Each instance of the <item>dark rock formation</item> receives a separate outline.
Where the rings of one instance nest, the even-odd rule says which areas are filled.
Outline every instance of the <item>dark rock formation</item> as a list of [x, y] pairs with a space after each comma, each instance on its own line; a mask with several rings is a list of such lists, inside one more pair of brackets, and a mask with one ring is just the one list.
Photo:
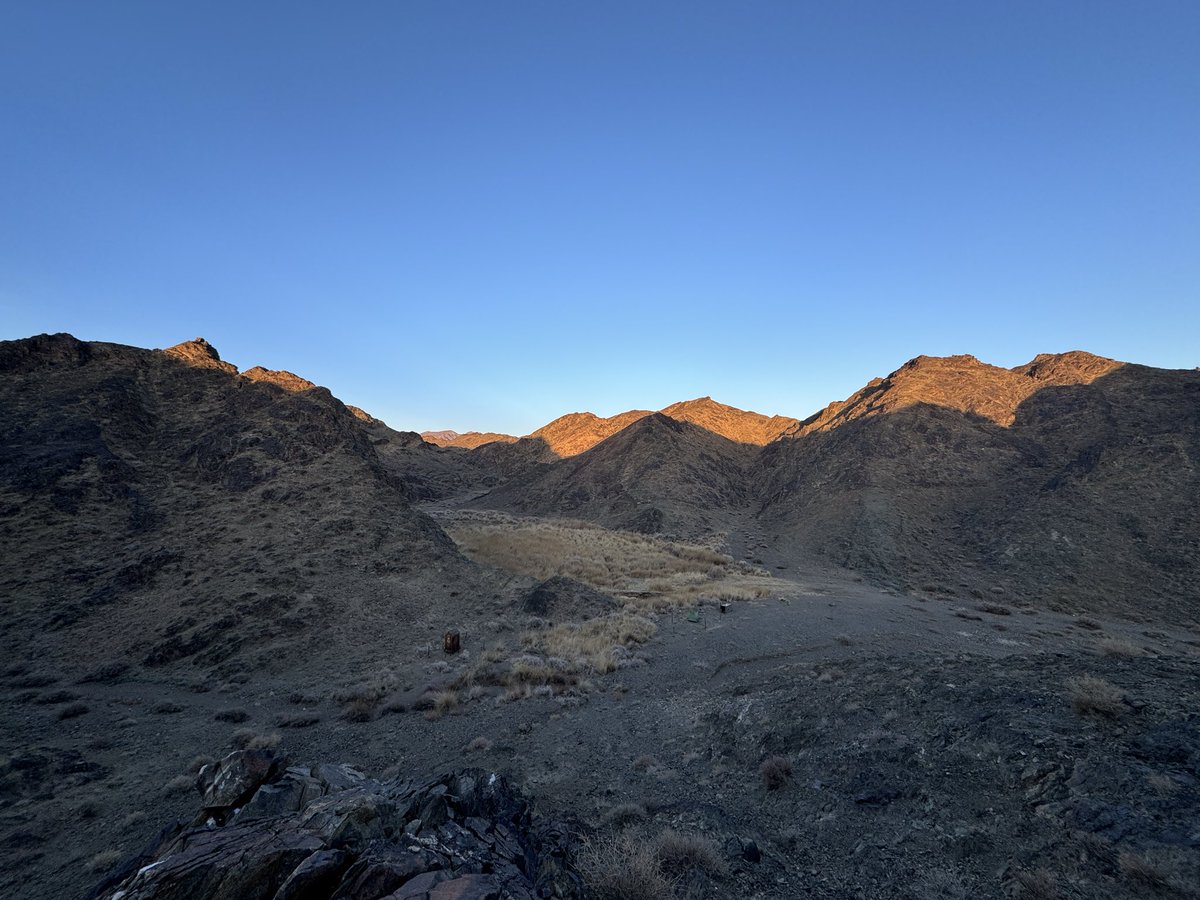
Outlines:
[[346, 766], [287, 766], [283, 757], [270, 751], [239, 751], [204, 769], [197, 784], [203, 795], [202, 807], [192, 827], [165, 829], [155, 846], [138, 854], [93, 889], [90, 900], [119, 895], [124, 900], [231, 900], [245, 898], [305, 900], [488, 900], [582, 896], [581, 882], [570, 867], [571, 839], [564, 827], [534, 823], [527, 804], [501, 775], [472, 768], [421, 782], [404, 779], [375, 781]]

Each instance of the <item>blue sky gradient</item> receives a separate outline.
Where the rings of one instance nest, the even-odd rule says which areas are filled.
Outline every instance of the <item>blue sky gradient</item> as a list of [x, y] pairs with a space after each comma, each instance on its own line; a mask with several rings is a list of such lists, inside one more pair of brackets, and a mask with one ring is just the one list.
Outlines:
[[741, 407], [802, 417], [919, 354], [969, 353], [1008, 367], [1044, 351], [1078, 349], [1169, 368], [1200, 364], [1200, 3], [757, 2], [61, 3], [27, 0], [0, 10], [0, 339], [66, 330], [82, 338], [160, 347], [203, 334], [235, 365], [292, 369], [399, 427], [528, 431], [566, 411], [653, 408], [705, 394]]

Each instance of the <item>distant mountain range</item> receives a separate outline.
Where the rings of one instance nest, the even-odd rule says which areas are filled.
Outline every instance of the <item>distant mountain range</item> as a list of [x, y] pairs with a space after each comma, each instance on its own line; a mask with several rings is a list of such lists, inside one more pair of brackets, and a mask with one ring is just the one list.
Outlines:
[[[719, 403], [707, 396], [693, 400], [678, 402], [657, 412], [679, 422], [687, 422], [736, 442], [757, 445], [769, 443], [799, 425], [798, 420], [788, 417], [774, 416], [770, 417]], [[541, 439], [556, 456], [563, 457], [578, 455], [621, 431], [638, 420], [654, 415], [651, 410], [631, 410], [606, 418], [587, 412], [570, 413], [555, 419], [526, 437], [534, 439]], [[473, 449], [493, 442], [514, 443], [520, 438], [506, 434], [471, 432], [462, 434], [452, 431], [428, 431], [420, 434], [423, 439], [439, 446]]]

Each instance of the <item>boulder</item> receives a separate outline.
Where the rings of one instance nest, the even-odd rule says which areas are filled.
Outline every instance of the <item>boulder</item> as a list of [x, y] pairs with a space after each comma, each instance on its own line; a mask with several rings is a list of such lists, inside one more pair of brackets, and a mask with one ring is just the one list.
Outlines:
[[239, 806], [247, 802], [258, 788], [281, 774], [286, 764], [286, 758], [271, 750], [242, 750], [229, 754], [221, 760], [203, 767], [198, 775], [197, 786], [203, 796], [201, 805], [209, 814]]

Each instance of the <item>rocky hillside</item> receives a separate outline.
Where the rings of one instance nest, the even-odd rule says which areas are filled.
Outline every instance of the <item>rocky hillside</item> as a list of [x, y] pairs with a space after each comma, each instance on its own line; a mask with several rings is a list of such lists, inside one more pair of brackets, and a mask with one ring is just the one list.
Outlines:
[[690, 423], [735, 442], [761, 446], [770, 443], [799, 425], [798, 420], [784, 416], [766, 416], [755, 412], [743, 410], [717, 402], [707, 396], [695, 400], [680, 402], [664, 408], [661, 412], [670, 418]]
[[479, 506], [528, 514], [559, 515], [650, 533], [666, 530], [690, 535], [725, 529], [725, 514], [748, 504], [746, 467], [753, 460], [753, 449], [691, 424], [656, 413], [639, 418], [614, 436], [577, 455], [532, 470], [514, 478], [477, 502]]
[[[355, 614], [388, 584], [387, 601], [403, 621], [408, 604], [427, 604], [429, 572], [434, 568], [471, 570], [436, 524], [410, 506], [412, 492], [383, 465], [363, 421], [327, 391], [289, 373], [254, 368], [241, 375], [202, 339], [160, 351], [81, 341], [62, 333], [0, 343], [0, 531], [6, 549], [0, 567], [0, 590], [7, 600], [3, 645], [23, 656], [34, 646], [72, 671], [100, 664], [166, 666], [182, 660], [209, 667], [237, 659], [242, 666], [274, 665], [303, 652], [325, 623]], [[336, 635], [323, 634], [324, 649], [338, 645]]]
[[1041, 357], [1014, 370], [997, 369], [967, 357], [919, 358], [805, 423], [794, 436], [765, 448], [756, 471], [760, 522], [780, 550], [812, 552], [904, 587], [1020, 596], [1050, 605], [1091, 608], [1185, 607], [1200, 587], [1200, 532], [1193, 511], [1200, 484], [1200, 372], [1157, 370], [1076, 353]]
[[632, 410], [610, 417], [600, 417], [588, 412], [569, 413], [556, 419], [532, 433], [531, 437], [542, 440], [551, 451], [560, 458], [578, 455], [619, 432], [651, 412], [644, 410]]

